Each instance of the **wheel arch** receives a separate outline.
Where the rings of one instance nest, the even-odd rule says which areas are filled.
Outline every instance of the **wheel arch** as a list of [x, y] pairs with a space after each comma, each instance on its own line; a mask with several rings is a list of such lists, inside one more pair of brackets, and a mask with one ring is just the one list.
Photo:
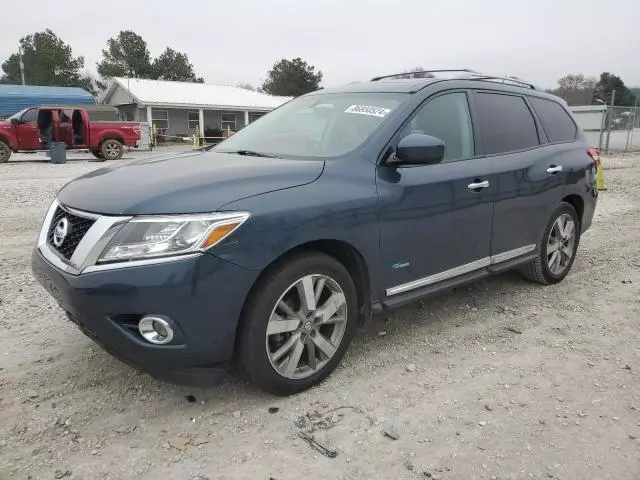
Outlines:
[[8, 145], [8, 147], [12, 150], [14, 150], [14, 143], [11, 137], [4, 134], [0, 134], [0, 142], [2, 142]]
[[583, 219], [584, 207], [584, 202], [583, 198], [579, 195], [575, 194], [571, 194], [564, 197], [561, 201], [568, 203], [573, 206], [577, 213], [580, 224], [582, 224]]
[[358, 307], [358, 323], [364, 323], [370, 318], [372, 311], [371, 298], [371, 282], [369, 268], [361, 253], [351, 244], [342, 240], [330, 239], [319, 239], [300, 244], [287, 250], [265, 267], [255, 280], [244, 301], [243, 312], [249, 300], [254, 294], [260, 282], [284, 261], [292, 255], [304, 252], [319, 252], [331, 257], [343, 265], [351, 276], [356, 287]]
[[104, 133], [100, 136], [99, 145], [98, 143], [99, 149], [105, 141], [110, 140], [116, 140], [120, 142], [122, 144], [124, 144], [124, 140], [123, 135], [118, 132], [114, 131], [112, 132], [108, 132]]

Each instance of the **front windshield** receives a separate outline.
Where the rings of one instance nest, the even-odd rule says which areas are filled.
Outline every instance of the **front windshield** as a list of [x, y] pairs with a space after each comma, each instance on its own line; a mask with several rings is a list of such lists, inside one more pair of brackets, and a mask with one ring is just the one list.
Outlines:
[[362, 145], [381, 124], [390, 113], [408, 97], [403, 94], [391, 93], [344, 93], [342, 94], [320, 94], [301, 97], [295, 99], [252, 123], [215, 147], [215, 150], [223, 152], [250, 152], [268, 156], [291, 157], [335, 157], [343, 155]]

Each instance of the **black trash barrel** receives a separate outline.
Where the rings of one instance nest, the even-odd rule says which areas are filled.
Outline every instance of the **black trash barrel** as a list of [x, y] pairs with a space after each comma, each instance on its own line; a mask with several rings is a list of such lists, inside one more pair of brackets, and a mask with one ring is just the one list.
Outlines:
[[49, 150], [51, 160], [50, 161], [51, 163], [60, 164], [66, 163], [66, 143], [62, 142], [52, 142], [50, 145], [50, 152]]

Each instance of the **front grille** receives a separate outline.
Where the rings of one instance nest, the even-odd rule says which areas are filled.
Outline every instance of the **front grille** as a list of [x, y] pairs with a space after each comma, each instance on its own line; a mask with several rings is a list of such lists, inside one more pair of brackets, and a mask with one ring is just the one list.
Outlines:
[[[58, 206], [56, 210], [48, 230], [47, 241], [50, 247], [55, 250], [66, 259], [69, 260], [75, 251], [78, 245], [89, 229], [95, 223], [95, 219], [87, 218], [75, 215]], [[54, 234], [56, 227], [63, 218], [67, 219], [68, 225], [67, 234], [60, 246], [56, 246], [54, 242]]]

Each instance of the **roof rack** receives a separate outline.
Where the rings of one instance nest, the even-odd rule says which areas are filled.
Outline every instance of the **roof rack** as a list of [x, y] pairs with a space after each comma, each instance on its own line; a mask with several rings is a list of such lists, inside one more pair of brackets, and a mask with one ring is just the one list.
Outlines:
[[440, 73], [453, 72], [478, 73], [470, 69], [440, 69], [438, 70], [422, 70], [418, 71], [404, 72], [393, 74], [375, 77], [370, 80], [373, 81], [378, 81], [383, 79], [396, 77], [403, 76], [410, 76], [418, 74], [425, 74]]
[[[394, 77], [407, 76], [410, 78], [416, 78], [415, 75], [420, 75], [438, 73], [458, 73], [469, 74], [461, 78], [468, 80], [485, 81], [500, 81], [504, 83], [510, 82], [512, 85], [523, 86], [536, 90], [537, 88], [531, 83], [513, 76], [506, 77], [483, 74], [470, 69], [442, 69], [438, 70], [425, 70], [409, 72], [404, 72], [388, 75], [375, 77], [370, 81], [377, 81]], [[419, 78], [426, 78], [424, 77], [416, 77]]]

